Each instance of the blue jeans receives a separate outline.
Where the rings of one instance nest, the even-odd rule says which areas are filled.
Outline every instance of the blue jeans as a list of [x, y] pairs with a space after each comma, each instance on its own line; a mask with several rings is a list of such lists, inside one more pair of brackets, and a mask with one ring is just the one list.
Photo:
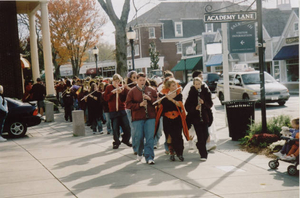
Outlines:
[[107, 132], [110, 133], [112, 132], [112, 129], [111, 120], [108, 112], [106, 112], [104, 113], [106, 118], [106, 122]]
[[126, 111], [129, 122], [131, 129], [132, 146], [134, 152], [137, 152], [137, 138], [134, 132], [132, 122], [131, 110], [130, 109], [126, 109]]
[[2, 136], [3, 131], [6, 118], [8, 113], [1, 110], [0, 111], [0, 136]]
[[[154, 137], [155, 123], [155, 119], [145, 119], [147, 120], [143, 120], [133, 121], [132, 124], [135, 136], [137, 137], [137, 152], [138, 156], [142, 156], [144, 150], [144, 154], [146, 162], [147, 162], [154, 159]], [[145, 143], [144, 140], [144, 139], [146, 139]]]
[[96, 118], [97, 126], [98, 126], [98, 130], [99, 132], [103, 131], [103, 127], [101, 118], [99, 117], [100, 118]]

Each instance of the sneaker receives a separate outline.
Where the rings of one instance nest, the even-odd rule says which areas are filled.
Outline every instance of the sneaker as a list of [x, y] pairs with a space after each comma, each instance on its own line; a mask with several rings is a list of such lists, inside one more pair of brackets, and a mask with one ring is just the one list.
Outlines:
[[102, 134], [105, 132], [101, 131], [98, 133]]
[[200, 161], [206, 161], [208, 159], [206, 158], [200, 158]]
[[165, 151], [165, 154], [168, 155], [169, 155], [169, 151]]
[[170, 156], [170, 161], [175, 161], [175, 156], [173, 155]]
[[147, 163], [150, 165], [154, 165], [155, 163], [155, 161], [153, 160], [149, 160]]
[[279, 158], [282, 158], [283, 156], [283, 154], [279, 151], [280, 152], [272, 153]]
[[296, 160], [296, 157], [294, 156], [286, 156], [282, 159], [288, 161], [292, 161]]
[[121, 142], [129, 147], [132, 147], [132, 144], [129, 142], [125, 142], [122, 140]]
[[157, 149], [157, 146], [154, 146], [154, 149]]
[[142, 160], [143, 156], [141, 156], [137, 155], [137, 161], [140, 162]]
[[113, 149], [118, 149], [119, 148], [119, 144], [118, 144], [114, 142], [113, 143]]
[[180, 161], [184, 161], [184, 159], [182, 155], [178, 156], [178, 157]]
[[8, 140], [6, 139], [1, 136], [0, 137], [0, 142], [6, 142]]
[[216, 149], [216, 145], [212, 143], [207, 143], [206, 146], [207, 151], [209, 151], [215, 149]]
[[132, 153], [135, 155], [137, 155], [137, 152]]

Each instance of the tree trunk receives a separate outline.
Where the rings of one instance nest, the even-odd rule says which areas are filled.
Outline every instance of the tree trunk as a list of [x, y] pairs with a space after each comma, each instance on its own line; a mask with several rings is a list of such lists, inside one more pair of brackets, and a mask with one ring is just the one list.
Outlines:
[[126, 35], [125, 27], [123, 27], [127, 25], [125, 24], [118, 23], [118, 24], [116, 27], [115, 37], [116, 41], [116, 53], [117, 71], [115, 71], [123, 77], [126, 76], [127, 72], [127, 54]]

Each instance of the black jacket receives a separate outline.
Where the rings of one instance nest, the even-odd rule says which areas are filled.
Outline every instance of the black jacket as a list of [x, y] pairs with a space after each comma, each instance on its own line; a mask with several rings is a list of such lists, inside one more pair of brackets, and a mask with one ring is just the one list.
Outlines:
[[198, 97], [199, 95], [202, 100], [204, 100], [204, 104], [201, 105], [201, 113], [204, 124], [205, 123], [209, 125], [212, 121], [211, 106], [212, 108], [213, 104], [210, 91], [203, 85], [201, 87], [201, 92], [198, 92], [194, 86], [191, 87], [188, 97], [185, 103], [185, 108], [188, 114], [187, 115], [186, 119], [188, 127], [189, 129], [192, 123], [193, 124], [199, 122], [200, 118], [200, 114], [199, 110], [196, 110], [196, 106], [198, 105]]

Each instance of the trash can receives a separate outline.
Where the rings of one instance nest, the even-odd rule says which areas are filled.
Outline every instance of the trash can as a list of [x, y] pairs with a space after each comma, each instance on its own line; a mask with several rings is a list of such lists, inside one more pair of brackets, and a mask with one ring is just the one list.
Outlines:
[[249, 129], [249, 125], [255, 120], [254, 118], [255, 112], [255, 101], [251, 100], [232, 100], [234, 101], [223, 102], [226, 106], [226, 111], [228, 124], [229, 132], [229, 136], [233, 138], [231, 139], [235, 141], [237, 140], [244, 137], [246, 134], [246, 130]]

